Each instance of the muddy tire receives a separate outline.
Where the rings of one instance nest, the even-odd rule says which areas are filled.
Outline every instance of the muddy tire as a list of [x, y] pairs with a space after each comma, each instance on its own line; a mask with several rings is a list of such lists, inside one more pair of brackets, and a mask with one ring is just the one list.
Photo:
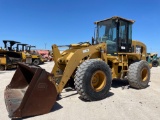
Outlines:
[[141, 61], [135, 62], [130, 65], [129, 68], [127, 75], [130, 86], [137, 89], [142, 89], [148, 87], [148, 84], [150, 80], [150, 69], [149, 65], [146, 61], [142, 60]]
[[40, 60], [39, 59], [35, 59], [33, 62], [33, 65], [37, 65], [36, 66], [40, 64]]
[[158, 67], [159, 63], [157, 60], [154, 60], [152, 63], [152, 67]]
[[96, 100], [100, 100], [106, 98], [111, 86], [112, 80], [111, 72], [109, 66], [104, 62], [99, 60], [93, 59], [89, 59], [91, 60], [87, 60], [81, 64], [78, 68], [76, 72], [74, 81], [75, 87], [75, 88], [80, 95], [81, 98], [85, 100], [95, 101]]

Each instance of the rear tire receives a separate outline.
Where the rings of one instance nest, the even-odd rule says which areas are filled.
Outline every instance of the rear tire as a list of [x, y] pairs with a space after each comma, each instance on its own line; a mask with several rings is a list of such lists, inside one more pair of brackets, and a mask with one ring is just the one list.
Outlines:
[[159, 63], [157, 60], [153, 60], [155, 61], [152, 61], [152, 66], [154, 67], [158, 67]]
[[148, 84], [150, 80], [150, 68], [147, 62], [143, 60], [140, 60], [142, 61], [132, 63], [129, 67], [127, 75], [130, 86], [135, 88], [138, 89], [142, 89], [148, 87]]
[[83, 62], [78, 68], [76, 72], [74, 82], [75, 80], [75, 87], [77, 91], [80, 95], [81, 98], [83, 99], [92, 101], [99, 100], [106, 98], [111, 86], [112, 80], [111, 72], [109, 66], [103, 61], [98, 60], [94, 59], [90, 59]]
[[33, 65], [37, 65], [36, 66], [40, 64], [40, 60], [39, 59], [35, 59], [33, 62]]

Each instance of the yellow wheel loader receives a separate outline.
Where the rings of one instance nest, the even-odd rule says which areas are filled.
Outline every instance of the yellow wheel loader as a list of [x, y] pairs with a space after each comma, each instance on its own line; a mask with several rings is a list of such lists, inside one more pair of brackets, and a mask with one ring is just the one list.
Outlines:
[[26, 50], [30, 55], [31, 53], [32, 59], [32, 64], [35, 65], [39, 65], [43, 63], [44, 63], [45, 59], [41, 56], [43, 55], [40, 55], [33, 50], [32, 52], [31, 49], [31, 48], [35, 48], [37, 46], [33, 46], [30, 45], [26, 46]]
[[[11, 68], [16, 67], [18, 62], [24, 62], [28, 64], [29, 62], [28, 63], [27, 59], [32, 59], [32, 56], [30, 55], [25, 53], [25, 46], [28, 44], [23, 44], [19, 42], [11, 40], [3, 40], [4, 44], [4, 49], [0, 49], [0, 70], [4, 70], [8, 68]], [[16, 45], [16, 47], [13, 46]], [[8, 45], [9, 42], [9, 47]]]
[[17, 64], [17, 62], [21, 62], [22, 58], [21, 59], [21, 54], [15, 52], [15, 50], [13, 48], [14, 45], [18, 43], [21, 43], [16, 41], [10, 40], [3, 40], [4, 45], [4, 49], [0, 49], [0, 71], [3, 70], [7, 69], [8, 68], [12, 68], [16, 66]]
[[146, 46], [142, 43], [138, 41], [132, 41], [132, 25], [134, 22], [133, 20], [129, 20], [119, 17], [115, 16], [108, 19], [103, 20], [95, 22], [96, 26], [95, 35], [91, 43], [87, 42], [80, 42], [82, 43], [68, 45], [69, 49], [66, 50], [61, 53], [56, 45], [52, 45], [53, 56], [55, 64], [51, 73], [46, 72], [45, 70], [39, 67], [35, 66], [28, 66], [24, 64], [20, 63], [18, 68], [15, 73], [10, 83], [6, 88], [4, 94], [6, 106], [10, 117], [13, 118], [18, 118], [43, 114], [50, 112], [51, 109], [55, 102], [57, 97], [62, 91], [65, 86], [70, 83], [70, 85], [74, 83], [74, 86], [81, 98], [91, 101], [100, 100], [106, 98], [109, 91], [111, 87], [112, 80], [117, 79], [123, 80], [127, 78], [131, 87], [138, 89], [142, 89], [147, 87], [150, 80], [150, 67], [146, 61]]
[[41, 55], [39, 55], [36, 53], [31, 52], [31, 47], [35, 47], [36, 46], [32, 46], [27, 44], [18, 43], [16, 48], [16, 52], [21, 53], [22, 58], [22, 62], [26, 62], [28, 64], [38, 65], [43, 63], [44, 60]]

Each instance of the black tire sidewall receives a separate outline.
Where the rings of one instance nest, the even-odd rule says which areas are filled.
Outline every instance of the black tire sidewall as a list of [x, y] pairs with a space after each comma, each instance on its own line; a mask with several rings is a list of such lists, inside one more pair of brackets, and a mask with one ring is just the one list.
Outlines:
[[[95, 63], [90, 65], [90, 67], [89, 65], [84, 75], [83, 80], [83, 87], [84, 91], [89, 98], [89, 99], [94, 100], [99, 100], [105, 98], [106, 98], [106, 97], [111, 85], [111, 79], [112, 81], [110, 70], [108, 66], [104, 63], [101, 61], [98, 61], [94, 62]], [[102, 90], [98, 92], [94, 91], [91, 85], [91, 79], [93, 74], [97, 71], [99, 71], [97, 70], [103, 71], [106, 76], [106, 85]]]
[[[148, 87], [148, 85], [150, 78], [150, 69], [148, 63], [145, 61], [138, 61], [140, 62], [137, 69], [137, 80], [138, 84], [142, 87], [140, 88], [144, 88]], [[147, 69], [148, 75], [147, 80], [143, 81], [142, 80], [142, 74], [141, 73], [143, 69]]]
[[158, 61], [154, 60], [152, 63], [153, 68], [154, 67], [157, 67], [159, 65]]
[[39, 59], [35, 59], [33, 62], [34, 65], [39, 65], [40, 64], [40, 60]]

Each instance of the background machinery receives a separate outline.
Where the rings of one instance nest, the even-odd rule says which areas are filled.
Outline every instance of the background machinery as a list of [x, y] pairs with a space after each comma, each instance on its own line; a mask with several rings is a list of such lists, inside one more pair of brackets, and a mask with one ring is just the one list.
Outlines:
[[40, 55], [42, 55], [45, 59], [45, 61], [52, 61], [52, 57], [50, 51], [48, 50], [36, 50], [36, 52]]
[[18, 45], [17, 43], [17, 52], [21, 52], [24, 59], [22, 60], [26, 62], [26, 57], [27, 59], [27, 63], [29, 63], [35, 65], [39, 65], [43, 63], [44, 63], [44, 58], [40, 55], [35, 52], [35, 50], [31, 50], [31, 48], [35, 48], [35, 46], [32, 46], [27, 44], [23, 44], [19, 43]]
[[32, 64], [35, 65], [39, 65], [45, 62], [45, 58], [41, 57], [43, 56], [39, 54], [35, 51], [37, 50], [31, 50], [31, 48], [35, 48], [37, 46], [33, 46], [29, 45], [27, 46], [26, 47], [26, 52], [30, 54], [31, 54], [32, 60]]
[[11, 68], [16, 67], [17, 63], [20, 62], [24, 62], [28, 64], [38, 65], [43, 63], [44, 62], [44, 58], [42, 56], [35, 52], [32, 52], [31, 49], [32, 47], [36, 47], [34, 46], [29, 45], [31, 46], [27, 45], [29, 44], [24, 44], [16, 41], [10, 40], [3, 40], [4, 45], [4, 49], [0, 49], [0, 70], [4, 70], [8, 68]]
[[19, 63], [22, 59], [21, 54], [17, 53], [14, 47], [13, 46], [18, 43], [21, 43], [16, 41], [10, 40], [3, 40], [4, 45], [4, 49], [0, 49], [0, 70], [4, 70], [10, 67], [11, 68], [16, 66], [18, 61]]
[[81, 98], [87, 100], [91, 101], [100, 100], [106, 98], [109, 91], [111, 87], [112, 80], [117, 79], [124, 80], [122, 79], [127, 78], [131, 87], [138, 89], [142, 89], [147, 87], [150, 80], [150, 68], [148, 62], [146, 62], [146, 46], [142, 43], [138, 41], [132, 41], [132, 25], [134, 22], [133, 20], [129, 20], [119, 17], [115, 16], [108, 19], [103, 20], [95, 22], [96, 28], [96, 33], [91, 43], [87, 42], [81, 42], [77, 44], [66, 45], [70, 48], [61, 53], [56, 45], [52, 45], [53, 56], [55, 64], [51, 73], [46, 72], [45, 70], [39, 67], [33, 66], [28, 66], [24, 64], [20, 63], [18, 68], [13, 77], [10, 83], [6, 88], [5, 93], [4, 92], [6, 106], [10, 117], [14, 118], [18, 118], [48, 113], [51, 109], [55, 102], [57, 97], [68, 83], [73, 83], [75, 88], [79, 94]]
[[158, 62], [159, 59], [157, 53], [147, 53], [147, 58], [146, 58], [149, 64], [150, 63], [151, 63], [153, 67], [158, 67], [159, 65], [159, 60]]

